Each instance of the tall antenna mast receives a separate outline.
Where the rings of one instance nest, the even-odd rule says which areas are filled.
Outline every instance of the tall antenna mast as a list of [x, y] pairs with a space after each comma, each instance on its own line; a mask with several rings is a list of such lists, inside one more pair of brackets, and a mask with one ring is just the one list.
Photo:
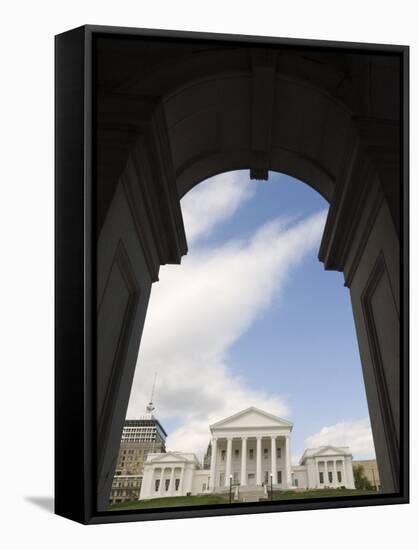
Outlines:
[[146, 412], [148, 413], [152, 413], [155, 409], [153, 402], [154, 393], [155, 389], [157, 374], [156, 372], [154, 375], [154, 379], [151, 392], [150, 399], [150, 400], [147, 406], [146, 407]]

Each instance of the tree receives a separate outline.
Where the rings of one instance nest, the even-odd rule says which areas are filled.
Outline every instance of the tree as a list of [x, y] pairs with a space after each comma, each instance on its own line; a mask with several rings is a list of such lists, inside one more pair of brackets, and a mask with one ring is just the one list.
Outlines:
[[364, 466], [362, 465], [353, 465], [354, 480], [355, 486], [356, 489], [367, 490], [372, 490], [373, 488], [372, 484], [371, 483], [366, 476], [364, 470]]

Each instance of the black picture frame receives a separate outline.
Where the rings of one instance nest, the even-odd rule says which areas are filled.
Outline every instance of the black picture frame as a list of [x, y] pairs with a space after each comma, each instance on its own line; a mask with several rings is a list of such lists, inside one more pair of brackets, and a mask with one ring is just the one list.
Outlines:
[[[231, 35], [86, 25], [59, 35], [55, 38], [55, 117], [56, 153], [55, 182], [55, 286], [56, 290], [55, 313], [56, 324], [55, 349], [55, 513], [84, 524], [91, 524], [225, 515], [248, 514], [298, 510], [307, 510], [407, 503], [409, 499], [409, 380], [408, 370], [409, 348], [409, 204], [408, 181], [409, 129], [409, 48], [405, 46]], [[333, 52], [369, 52], [375, 55], [399, 55], [401, 64], [400, 133], [400, 166], [401, 198], [399, 206], [400, 224], [400, 278], [401, 284], [400, 339], [401, 345], [400, 408], [401, 422], [400, 445], [400, 484], [397, 493], [323, 500], [311, 499], [288, 502], [243, 503], [233, 506], [207, 506], [120, 512], [98, 511], [96, 500], [97, 483], [96, 408], [96, 351], [95, 347], [96, 321], [96, 217], [95, 172], [96, 155], [95, 132], [95, 72], [94, 43], [99, 36], [116, 37], [138, 37], [158, 39], [215, 41], [240, 43], [244, 45], [313, 48]]]

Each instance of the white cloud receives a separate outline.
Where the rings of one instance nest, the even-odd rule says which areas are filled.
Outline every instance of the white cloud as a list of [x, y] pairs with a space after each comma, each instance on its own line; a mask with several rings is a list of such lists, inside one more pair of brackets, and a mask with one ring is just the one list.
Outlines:
[[329, 426], [325, 426], [317, 433], [305, 439], [306, 447], [314, 447], [328, 445], [345, 446], [349, 446], [353, 455], [357, 459], [375, 458], [375, 452], [370, 422], [368, 418], [364, 418], [359, 420], [347, 422], [342, 422]]
[[209, 179], [201, 183], [186, 195], [181, 201], [182, 211], [187, 238], [189, 244], [195, 243], [201, 237], [209, 235], [216, 225], [231, 217], [237, 210], [241, 206], [255, 194], [257, 183], [250, 181], [249, 176], [243, 177], [243, 171], [236, 171], [224, 173]]
[[[291, 226], [283, 220], [276, 220], [261, 227], [249, 241], [234, 240], [217, 249], [195, 249], [194, 253], [184, 259], [181, 266], [165, 266], [160, 273], [160, 281], [153, 286], [127, 416], [134, 417], [142, 413], [148, 399], [154, 371], [159, 374], [156, 394], [157, 416], [161, 418], [176, 418], [179, 427], [169, 434], [167, 446], [174, 449], [192, 451], [202, 456], [209, 439], [208, 424], [251, 405], [258, 406], [280, 416], [288, 416], [288, 406], [280, 396], [254, 390], [242, 379], [232, 373], [227, 361], [227, 351], [246, 331], [274, 300], [278, 300], [291, 272], [308, 252], [313, 252], [319, 242], [325, 219], [324, 211]], [[195, 237], [203, 232], [195, 225]]]

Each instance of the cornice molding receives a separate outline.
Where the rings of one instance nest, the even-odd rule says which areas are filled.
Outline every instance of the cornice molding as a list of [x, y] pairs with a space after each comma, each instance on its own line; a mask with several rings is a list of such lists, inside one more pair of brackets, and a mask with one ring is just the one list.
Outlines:
[[123, 186], [141, 244], [150, 274], [153, 282], [158, 280], [158, 273], [160, 265], [171, 264], [179, 264], [183, 255], [188, 251], [179, 198], [177, 194], [176, 181], [163, 109], [160, 105], [154, 112], [149, 121], [142, 124], [141, 133], [130, 153], [126, 166], [121, 178]]
[[[351, 269], [348, 263], [349, 256], [353, 256], [353, 247], [356, 233], [361, 231], [362, 235], [360, 242], [365, 245], [367, 236], [377, 213], [377, 205], [381, 204], [376, 172], [359, 139], [350, 150], [346, 160], [346, 178], [337, 181], [334, 195], [329, 210], [319, 252], [319, 260], [323, 262], [326, 270], [346, 271]], [[364, 216], [367, 205], [370, 210], [368, 217]], [[355, 257], [359, 256], [358, 252]]]
[[398, 121], [378, 119], [371, 117], [358, 117], [354, 119], [365, 150], [368, 154], [379, 177], [383, 193], [388, 205], [397, 234], [400, 239], [400, 228], [401, 181], [401, 127]]
[[342, 165], [344, 169], [341, 173], [347, 176], [338, 178], [329, 211], [319, 252], [319, 258], [325, 265], [326, 270], [345, 271], [345, 286], [350, 287], [370, 233], [383, 201], [387, 201], [396, 230], [398, 230], [399, 218], [399, 197], [397, 193], [398, 186], [394, 184], [398, 177], [399, 159], [398, 151], [399, 137], [399, 126], [397, 122], [380, 120], [369, 117], [356, 117], [354, 121], [355, 134], [348, 141], [346, 158]]

